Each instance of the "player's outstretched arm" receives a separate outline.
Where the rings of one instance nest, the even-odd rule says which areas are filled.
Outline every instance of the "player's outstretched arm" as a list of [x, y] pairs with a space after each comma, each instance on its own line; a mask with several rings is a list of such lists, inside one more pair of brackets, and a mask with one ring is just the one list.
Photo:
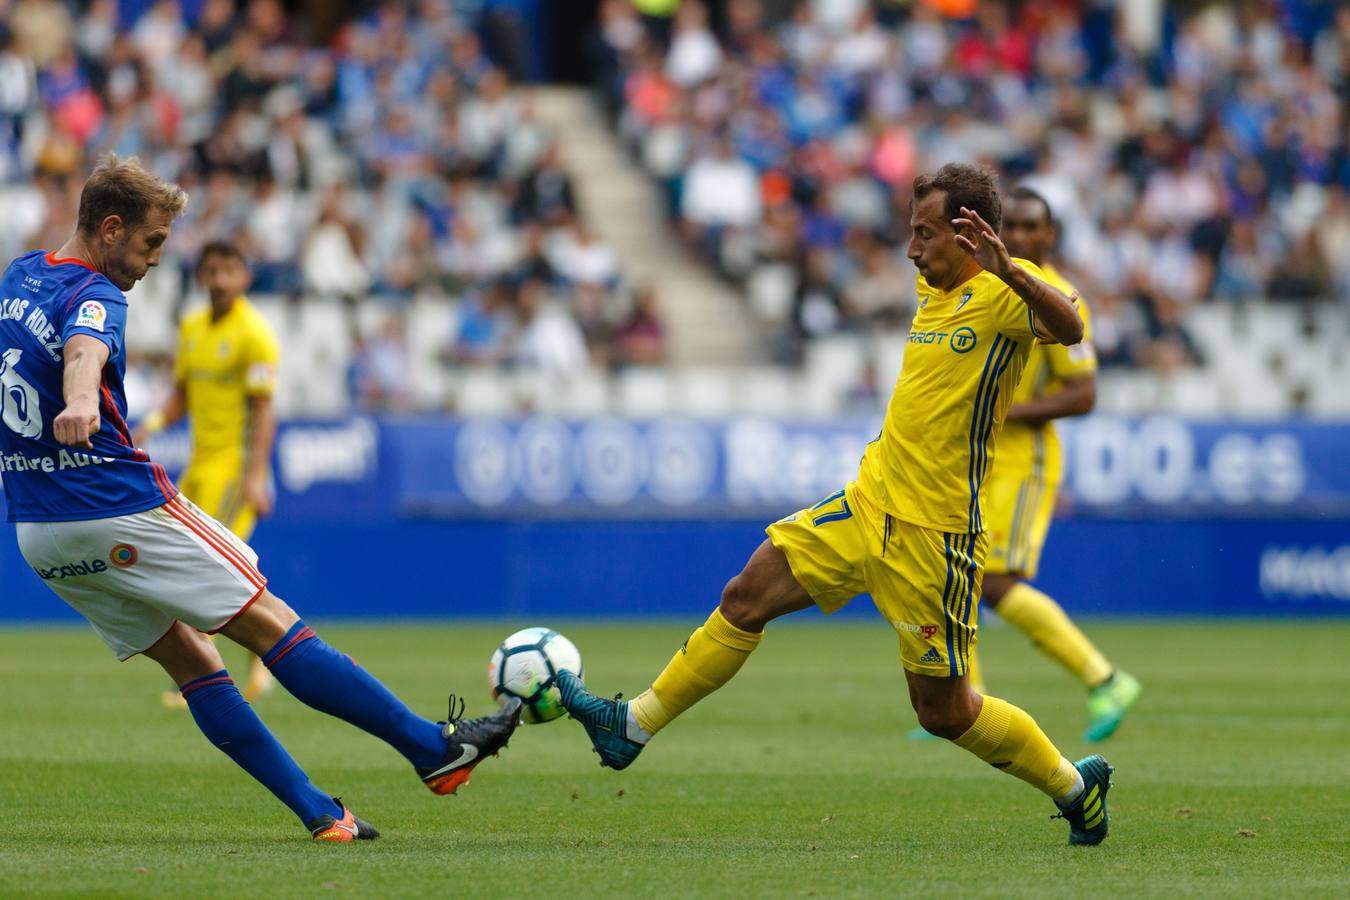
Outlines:
[[957, 233], [955, 240], [980, 266], [1003, 280], [1032, 310], [1038, 330], [1045, 332], [1041, 336], [1066, 345], [1078, 344], [1083, 338], [1085, 328], [1072, 299], [1077, 295], [1068, 295], [1016, 265], [1000, 238], [978, 213], [962, 206], [962, 217], [951, 221]]
[[1015, 403], [1009, 410], [1005, 421], [1012, 422], [1016, 421], [1035, 426], [1042, 425], [1055, 419], [1085, 415], [1093, 410], [1096, 397], [1096, 382], [1093, 374], [1064, 378], [1061, 383], [1061, 388], [1053, 393], [1040, 395], [1021, 403]]
[[181, 382], [177, 382], [170, 396], [163, 407], [148, 414], [138, 426], [132, 437], [133, 444], [139, 447], [150, 437], [183, 419], [186, 415], [187, 404], [185, 385]]
[[100, 430], [99, 398], [98, 393], [102, 378], [102, 370], [109, 357], [109, 348], [101, 341], [91, 336], [78, 334], [71, 337], [64, 346], [63, 396], [67, 406], [53, 421], [53, 435], [60, 444], [92, 449], [91, 437]]
[[248, 399], [249, 421], [249, 445], [247, 449], [248, 465], [244, 481], [245, 498], [262, 518], [270, 515], [273, 505], [273, 497], [268, 478], [269, 465], [276, 432], [276, 421], [272, 397], [268, 395], [254, 395]]

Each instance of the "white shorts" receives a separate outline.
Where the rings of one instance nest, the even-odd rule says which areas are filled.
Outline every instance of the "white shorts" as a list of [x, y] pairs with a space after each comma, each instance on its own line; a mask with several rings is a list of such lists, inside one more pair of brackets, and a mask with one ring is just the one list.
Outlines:
[[152, 647], [179, 620], [203, 632], [216, 633], [261, 595], [267, 582], [257, 567], [257, 553], [181, 494], [159, 507], [126, 516], [70, 522], [20, 522], [16, 527], [19, 546], [26, 561], [57, 595], [83, 615], [121, 661]]

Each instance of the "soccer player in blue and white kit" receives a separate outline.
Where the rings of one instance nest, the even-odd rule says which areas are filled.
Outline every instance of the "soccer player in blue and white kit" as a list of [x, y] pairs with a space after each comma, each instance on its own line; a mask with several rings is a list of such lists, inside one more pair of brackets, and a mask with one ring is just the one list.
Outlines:
[[316, 840], [345, 842], [379, 835], [334, 797], [314, 786], [237, 690], [208, 634], [219, 632], [260, 656], [277, 681], [301, 701], [385, 740], [406, 757], [426, 785], [437, 794], [455, 793], [477, 763], [504, 747], [519, 721], [519, 701], [508, 702], [493, 716], [460, 720], [453, 695], [447, 723], [420, 718], [352, 659], [327, 645], [285, 603], [269, 592], [250, 547], [180, 494], [160, 466], [132, 444], [126, 422], [124, 333], [128, 290], [158, 262], [173, 221], [186, 208], [187, 194], [147, 172], [137, 161], [109, 155], [94, 169], [81, 194], [76, 233], [58, 252], [32, 251], [9, 264], [0, 283], [0, 462], [9, 510], [24, 558], [56, 594], [85, 616], [120, 660], [142, 653], [159, 663], [179, 686], [202, 733], [296, 814]]

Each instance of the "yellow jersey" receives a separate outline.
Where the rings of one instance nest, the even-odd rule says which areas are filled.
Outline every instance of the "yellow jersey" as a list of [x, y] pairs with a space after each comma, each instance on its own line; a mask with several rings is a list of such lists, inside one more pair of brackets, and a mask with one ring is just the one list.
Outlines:
[[[1059, 390], [1063, 379], [1096, 373], [1097, 362], [1091, 342], [1091, 315], [1086, 303], [1081, 298], [1076, 302], [1084, 325], [1084, 341], [1072, 346], [1038, 343], [1032, 347], [1021, 378], [1013, 395], [1013, 404], [1021, 403]], [[1056, 429], [1052, 421], [1039, 426], [1018, 422], [1008, 422], [999, 443], [999, 450], [995, 466], [999, 474], [1007, 472], [1023, 477], [1036, 476], [1044, 483], [1057, 485], [1061, 477], [1062, 457]], [[1049, 264], [1041, 267], [1046, 281], [1068, 295], [1073, 294], [1074, 286]]]
[[248, 421], [248, 397], [272, 395], [276, 387], [279, 347], [267, 320], [242, 295], [219, 321], [212, 321], [210, 306], [187, 315], [181, 323], [174, 379], [184, 388], [193, 441], [192, 466], [207, 464], [224, 468], [241, 467], [245, 462]]
[[[1029, 307], [999, 278], [984, 270], [949, 291], [936, 290], [920, 275], [917, 280], [918, 307], [907, 339], [901, 372], [888, 407], [881, 434], [865, 449], [857, 484], [881, 510], [900, 520], [946, 533], [973, 533], [983, 531], [983, 485], [1001, 428], [1033, 344], [1037, 341], [1034, 317]], [[1017, 258], [1016, 265], [1043, 279], [1044, 273], [1031, 262]]]

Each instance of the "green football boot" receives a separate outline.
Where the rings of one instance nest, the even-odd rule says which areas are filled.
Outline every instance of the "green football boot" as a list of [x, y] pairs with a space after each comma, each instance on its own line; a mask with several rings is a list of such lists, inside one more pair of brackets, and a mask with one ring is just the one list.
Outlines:
[[1101, 755], [1092, 755], [1073, 764], [1084, 780], [1084, 790], [1073, 803], [1066, 807], [1061, 807], [1059, 813], [1051, 818], [1065, 818], [1070, 824], [1069, 845], [1097, 845], [1107, 837], [1109, 821], [1106, 799], [1107, 793], [1112, 786], [1111, 775], [1114, 770]]
[[587, 690], [579, 677], [567, 670], [558, 670], [557, 683], [561, 703], [571, 716], [582, 724], [591, 740], [594, 750], [600, 755], [601, 765], [618, 770], [624, 769], [634, 761], [645, 745], [627, 737], [628, 702], [621, 699], [622, 694], [611, 700], [594, 695]]
[[1090, 690], [1088, 703], [1089, 713], [1089, 722], [1083, 738], [1088, 743], [1099, 742], [1111, 736], [1137, 701], [1142, 691], [1142, 687], [1138, 680], [1123, 670], [1117, 670], [1109, 680]]

